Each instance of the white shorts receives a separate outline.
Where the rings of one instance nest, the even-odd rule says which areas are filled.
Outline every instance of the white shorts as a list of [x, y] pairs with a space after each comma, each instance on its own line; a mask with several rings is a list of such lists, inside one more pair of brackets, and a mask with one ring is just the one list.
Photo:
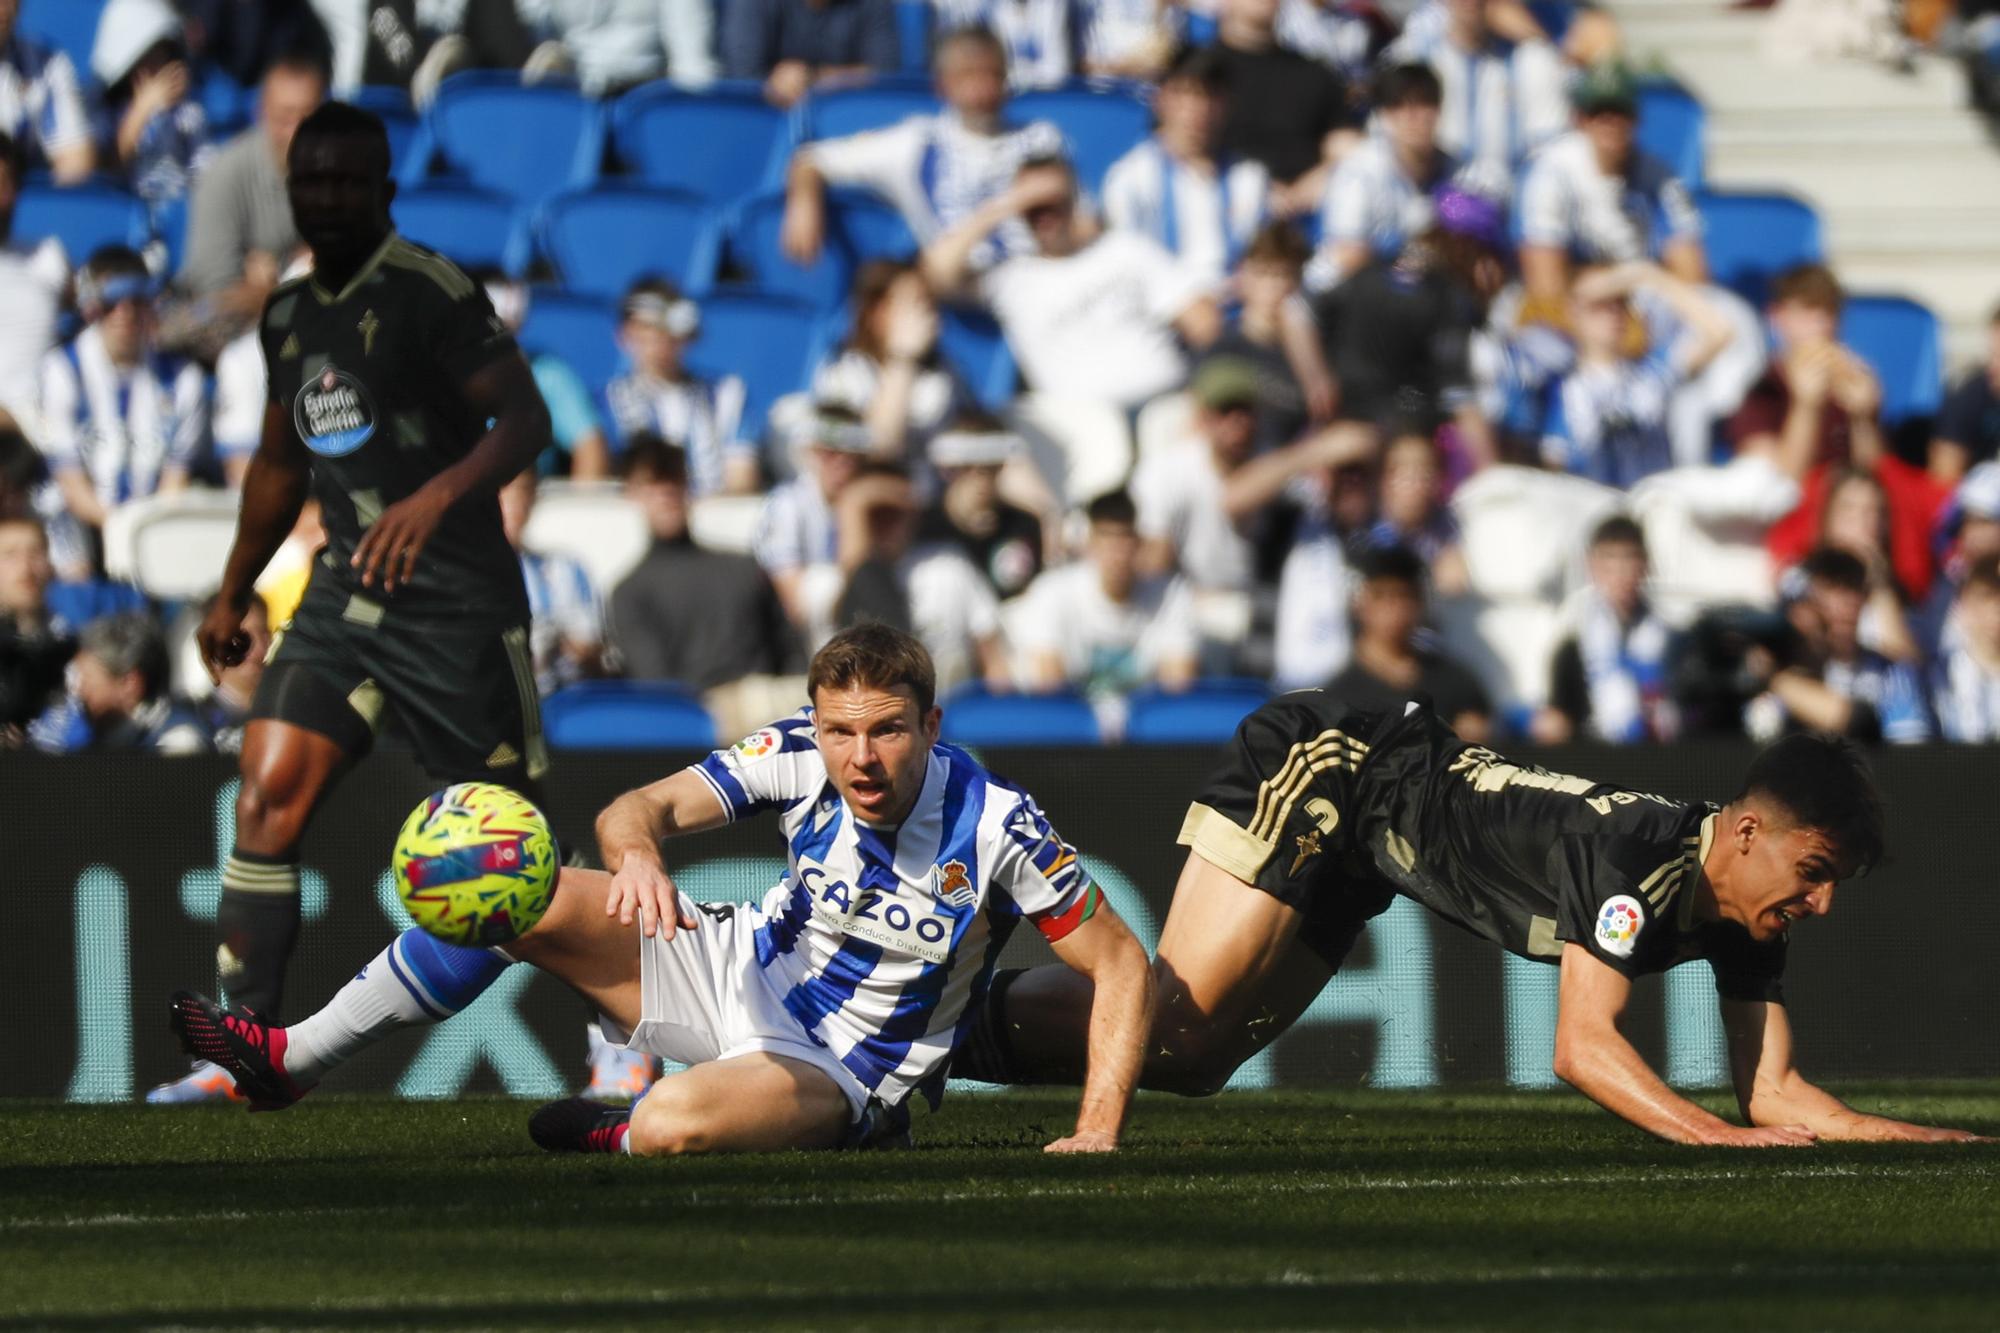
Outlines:
[[[824, 1072], [847, 1097], [855, 1121], [861, 1120], [873, 1094], [825, 1047], [816, 1042], [782, 1005], [782, 995], [755, 960], [755, 913], [740, 903], [714, 905], [716, 910], [729, 909], [726, 917], [701, 910], [698, 929], [677, 929], [671, 940], [639, 934], [642, 975], [641, 1019], [626, 1041], [626, 1047], [689, 1065], [764, 1051], [808, 1064]], [[615, 1025], [605, 1020], [606, 1038], [615, 1040]]]

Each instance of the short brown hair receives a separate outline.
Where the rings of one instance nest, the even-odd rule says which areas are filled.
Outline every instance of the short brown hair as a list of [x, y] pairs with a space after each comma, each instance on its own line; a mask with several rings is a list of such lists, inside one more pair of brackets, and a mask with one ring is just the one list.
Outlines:
[[1989, 554], [1973, 562], [1967, 570], [1961, 586], [1965, 590], [1976, 588], [1991, 592], [2000, 592], [2000, 555]]
[[1255, 233], [1245, 251], [1243, 260], [1281, 264], [1295, 271], [1302, 270], [1311, 256], [1310, 248], [1296, 228], [1284, 221], [1274, 221], [1265, 224]]
[[1825, 264], [1807, 263], [1790, 268], [1777, 276], [1773, 283], [1771, 299], [1774, 306], [1792, 302], [1838, 315], [1844, 306], [1844, 292], [1837, 278]]
[[921, 713], [928, 713], [935, 703], [936, 684], [935, 669], [928, 651], [914, 635], [879, 622], [864, 622], [836, 633], [812, 658], [807, 677], [808, 695], [815, 699], [822, 688], [839, 689], [857, 687], [892, 690], [899, 686], [909, 686]]

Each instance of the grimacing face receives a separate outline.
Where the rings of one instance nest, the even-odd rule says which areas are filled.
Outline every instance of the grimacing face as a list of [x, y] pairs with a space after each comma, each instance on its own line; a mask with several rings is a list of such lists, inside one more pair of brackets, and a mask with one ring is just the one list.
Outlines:
[[938, 738], [942, 712], [935, 705], [926, 713], [919, 710], [915, 694], [906, 684], [889, 689], [854, 684], [844, 688], [821, 687], [814, 696], [816, 738], [831, 781], [844, 802], [861, 820], [874, 825], [898, 823], [914, 803], [925, 781], [930, 751]]
[[1727, 877], [1716, 885], [1717, 906], [1722, 917], [1742, 925], [1759, 942], [1781, 938], [1796, 921], [1828, 914], [1841, 868], [1834, 844], [1824, 831], [1793, 826], [1754, 805], [1730, 808], [1720, 817], [1731, 821], [1724, 833], [1734, 854]]

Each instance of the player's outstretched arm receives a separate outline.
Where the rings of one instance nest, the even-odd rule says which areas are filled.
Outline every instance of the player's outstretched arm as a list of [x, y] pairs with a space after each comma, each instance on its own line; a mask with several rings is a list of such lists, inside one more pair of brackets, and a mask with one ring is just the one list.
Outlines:
[[698, 916], [682, 902], [665, 866], [659, 845], [664, 838], [719, 827], [729, 818], [711, 787], [692, 769], [685, 769], [657, 782], [622, 795], [601, 813], [596, 823], [600, 854], [613, 876], [604, 910], [626, 926], [639, 919], [644, 935], [671, 939], [678, 924], [689, 929], [698, 928]]
[[1094, 983], [1088, 1030], [1086, 1075], [1075, 1133], [1046, 1146], [1048, 1152], [1102, 1152], [1115, 1150], [1140, 1076], [1153, 1010], [1153, 973], [1145, 951], [1120, 918], [1106, 904], [1052, 946], [1059, 959]]
[[450, 507], [469, 497], [490, 497], [525, 469], [551, 441], [548, 411], [522, 355], [514, 352], [494, 358], [468, 376], [460, 386], [463, 398], [475, 413], [493, 424], [466, 455], [440, 472], [412, 494], [388, 507], [364, 534], [351, 559], [365, 587], [379, 582], [390, 593], [413, 576], [419, 554]]
[[1673, 1092], [1643, 1060], [1617, 1027], [1631, 994], [1631, 981], [1575, 942], [1566, 944], [1562, 958], [1555, 1060], [1557, 1075], [1612, 1113], [1661, 1138], [1688, 1145], [1749, 1147], [1809, 1146], [1816, 1140], [1812, 1130], [1797, 1124], [1745, 1128], [1732, 1125]]
[[1926, 1126], [1860, 1112], [1804, 1079], [1793, 1063], [1792, 1034], [1783, 1004], [1724, 1000], [1722, 1006], [1734, 1087], [1746, 1118], [1754, 1125], [1803, 1125], [1825, 1140], [1932, 1142], [1964, 1142], [1989, 1141], [1968, 1131]]
[[212, 680], [223, 668], [240, 664], [250, 644], [240, 629], [257, 579], [292, 529], [307, 497], [310, 478], [309, 455], [296, 434], [291, 415], [280, 403], [267, 404], [261, 442], [245, 473], [238, 524], [215, 606], [197, 630], [197, 644]]

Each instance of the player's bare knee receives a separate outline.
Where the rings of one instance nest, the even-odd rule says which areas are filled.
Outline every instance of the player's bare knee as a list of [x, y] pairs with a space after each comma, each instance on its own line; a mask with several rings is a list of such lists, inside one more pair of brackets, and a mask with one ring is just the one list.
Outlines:
[[679, 1093], [670, 1082], [662, 1081], [634, 1108], [628, 1132], [630, 1148], [634, 1154], [643, 1156], [692, 1155], [716, 1151], [717, 1133], [710, 1114], [693, 1099]]

